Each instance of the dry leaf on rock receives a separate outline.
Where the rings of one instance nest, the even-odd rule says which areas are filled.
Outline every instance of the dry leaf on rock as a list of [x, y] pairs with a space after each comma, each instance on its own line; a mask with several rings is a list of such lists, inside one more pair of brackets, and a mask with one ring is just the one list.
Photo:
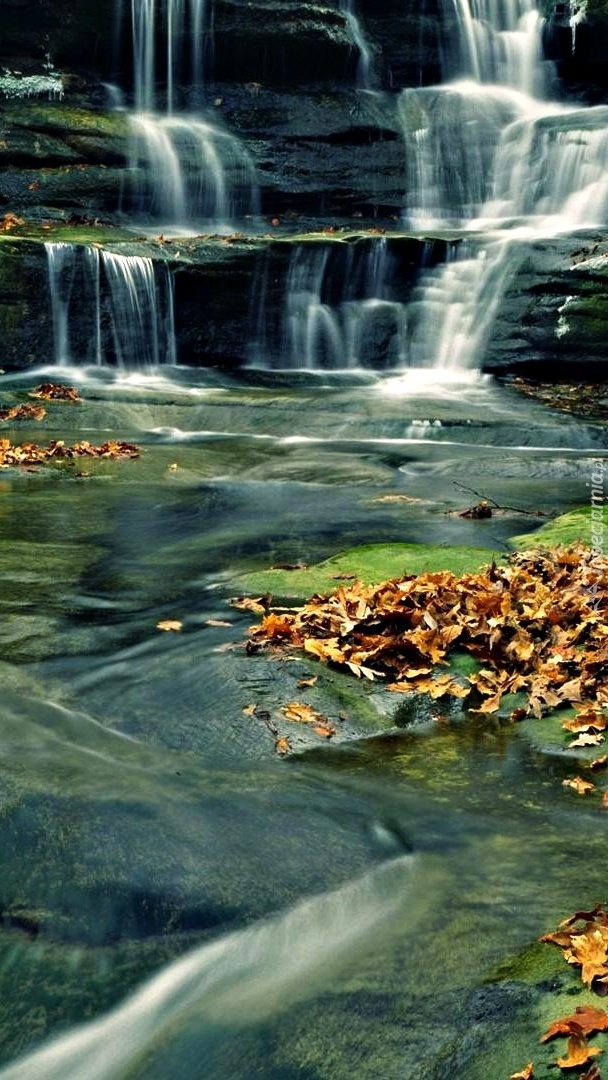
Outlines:
[[574, 1068], [588, 1064], [592, 1058], [602, 1053], [602, 1048], [589, 1046], [586, 1038], [582, 1035], [572, 1034], [568, 1040], [568, 1049], [567, 1056], [556, 1059], [556, 1064], [562, 1069], [569, 1069]]
[[576, 1008], [574, 1013], [553, 1022], [541, 1038], [540, 1042], [545, 1042], [559, 1035], [568, 1035], [581, 1033], [585, 1036], [595, 1032], [608, 1030], [608, 1014], [605, 1010], [597, 1008], [591, 1005], [584, 1005]]
[[80, 400], [78, 390], [74, 387], [67, 386], [60, 384], [55, 384], [50, 382], [41, 384], [34, 390], [29, 392], [30, 397], [46, 400], [63, 401], [75, 402]]
[[529, 1062], [524, 1068], [524, 1069], [511, 1075], [508, 1080], [534, 1080], [534, 1075], [533, 1062]]

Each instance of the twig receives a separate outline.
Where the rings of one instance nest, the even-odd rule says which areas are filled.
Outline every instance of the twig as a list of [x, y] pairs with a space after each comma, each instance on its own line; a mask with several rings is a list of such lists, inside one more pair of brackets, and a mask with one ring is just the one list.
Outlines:
[[[454, 485], [460, 489], [473, 495], [482, 503], [492, 507], [497, 510], [508, 511], [525, 515], [539, 517], [539, 516], [546, 517], [549, 515], [541, 510], [530, 510], [520, 507], [500, 504], [495, 500], [482, 493], [464, 485], [457, 481], [453, 481]], [[469, 513], [476, 508], [471, 508], [464, 513]], [[459, 511], [457, 513], [463, 513]]]

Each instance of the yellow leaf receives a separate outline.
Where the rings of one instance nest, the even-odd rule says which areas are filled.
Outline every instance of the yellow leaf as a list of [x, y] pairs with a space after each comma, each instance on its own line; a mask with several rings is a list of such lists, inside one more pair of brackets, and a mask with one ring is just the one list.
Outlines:
[[578, 795], [586, 795], [589, 791], [594, 790], [595, 785], [588, 781], [586, 781], [580, 777], [574, 777], [563, 780], [562, 785], [563, 786], [569, 787], [576, 791]]
[[532, 1061], [525, 1066], [523, 1070], [513, 1074], [509, 1078], [509, 1080], [533, 1080], [534, 1076], [533, 1065]]
[[590, 1047], [585, 1037], [581, 1035], [572, 1034], [568, 1041], [568, 1052], [567, 1057], [557, 1059], [556, 1064], [562, 1069], [568, 1069], [573, 1068], [587, 1064], [593, 1057], [602, 1053], [602, 1049], [598, 1047]]
[[180, 620], [160, 620], [156, 625], [157, 630], [171, 632], [178, 632], [182, 630], [183, 625]]

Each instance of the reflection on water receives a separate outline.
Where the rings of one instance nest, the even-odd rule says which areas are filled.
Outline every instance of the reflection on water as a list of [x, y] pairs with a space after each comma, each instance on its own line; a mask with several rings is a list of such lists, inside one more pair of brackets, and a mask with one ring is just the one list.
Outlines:
[[[516, 514], [478, 523], [446, 514], [468, 500], [455, 481], [507, 504], [551, 513], [585, 501], [590, 460], [605, 452], [605, 431], [553, 414], [479, 376], [423, 385], [415, 375], [392, 379], [297, 374], [271, 385], [262, 372], [235, 378], [188, 372], [119, 375], [100, 369], [54, 374], [79, 383], [83, 400], [77, 407], [50, 405], [45, 426], [27, 428], [28, 439], [125, 437], [143, 445], [139, 461], [93, 463], [88, 477], [42, 469], [34, 473], [3, 472], [0, 488], [2, 754], [1, 814], [0, 1038], [5, 1077], [65, 1080], [82, 1076], [113, 1079], [211, 1076], [220, 1080], [375, 1077], [448, 1080], [436, 1063], [471, 1025], [470, 1003], [485, 972], [570, 911], [601, 896], [603, 859], [593, 857], [596, 832], [585, 804], [562, 794], [559, 767], [552, 776], [508, 733], [437, 725], [285, 761], [276, 759], [269, 730], [242, 711], [253, 702], [271, 710], [303, 693], [295, 685], [313, 663], [247, 656], [242, 647], [251, 617], [226, 604], [236, 572], [281, 561], [310, 563], [357, 542], [388, 541], [463, 543], [498, 551], [537, 519]], [[392, 723], [380, 690], [328, 674], [315, 690], [324, 709], [347, 715], [342, 731], [382, 730]], [[2, 379], [3, 399], [19, 400], [41, 374]], [[467, 1080], [484, 1077], [482, 1050], [471, 1046]], [[507, 1020], [496, 1008], [482, 1020], [500, 1035]], [[160, 634], [156, 622], [179, 617], [182, 634]], [[21, 1063], [8, 1064], [57, 1034], [60, 1039]], [[408, 495], [407, 504], [377, 501], [386, 492]], [[350, 1034], [356, 1016], [358, 1050]]]

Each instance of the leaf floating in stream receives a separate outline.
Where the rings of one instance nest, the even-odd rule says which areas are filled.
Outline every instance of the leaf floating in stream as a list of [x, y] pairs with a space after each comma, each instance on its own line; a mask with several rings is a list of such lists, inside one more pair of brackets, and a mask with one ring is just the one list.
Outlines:
[[572, 1034], [568, 1041], [568, 1052], [566, 1057], [558, 1058], [555, 1063], [562, 1069], [569, 1069], [578, 1067], [589, 1063], [593, 1057], [603, 1053], [602, 1048], [589, 1046], [587, 1040], [583, 1035]]
[[168, 620], [160, 620], [156, 625], [156, 629], [167, 632], [180, 632], [183, 627], [183, 623], [178, 620]]
[[584, 1005], [576, 1008], [574, 1013], [552, 1023], [547, 1031], [541, 1036], [540, 1041], [545, 1042], [559, 1035], [570, 1035], [578, 1031], [585, 1035], [608, 1030], [608, 1014], [604, 1009], [600, 1009], [590, 1005]]
[[562, 783], [563, 786], [571, 788], [579, 795], [584, 795], [593, 790], [594, 790], [594, 784], [579, 777], [565, 778]]
[[516, 1073], [512, 1074], [509, 1078], [509, 1080], [534, 1080], [533, 1062], [531, 1062], [526, 1065], [524, 1069]]

